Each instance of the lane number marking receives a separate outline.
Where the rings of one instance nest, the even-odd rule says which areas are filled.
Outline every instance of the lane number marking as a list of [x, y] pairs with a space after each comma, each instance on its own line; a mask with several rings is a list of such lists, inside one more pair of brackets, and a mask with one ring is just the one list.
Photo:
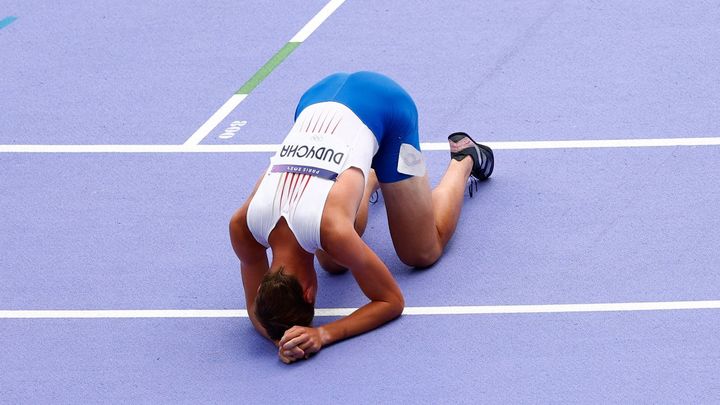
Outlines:
[[232, 138], [240, 131], [243, 126], [247, 125], [247, 120], [240, 120], [238, 121], [233, 121], [228, 128], [225, 129], [224, 132], [219, 135], [219, 139], [227, 140]]

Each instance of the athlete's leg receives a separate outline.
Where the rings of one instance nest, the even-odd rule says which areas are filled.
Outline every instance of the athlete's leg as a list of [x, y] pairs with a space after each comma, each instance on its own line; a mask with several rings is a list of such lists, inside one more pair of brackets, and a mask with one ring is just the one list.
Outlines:
[[427, 176], [413, 177], [390, 183], [380, 183], [386, 208], [391, 236], [396, 251], [400, 259], [406, 264], [417, 267], [428, 267], [438, 260], [455, 230], [459, 217], [464, 197], [464, 192], [467, 180], [473, 167], [472, 158], [466, 158], [460, 161], [452, 159], [438, 187], [431, 191]]
[[[367, 183], [365, 188], [363, 197], [359, 207], [356, 219], [354, 225], [356, 232], [362, 237], [367, 225], [369, 202], [372, 195], [379, 188], [379, 184], [374, 170], [370, 170]], [[345, 267], [339, 265], [326, 253], [322, 250], [316, 250], [316, 256], [322, 268], [327, 272], [337, 274], [347, 271]]]

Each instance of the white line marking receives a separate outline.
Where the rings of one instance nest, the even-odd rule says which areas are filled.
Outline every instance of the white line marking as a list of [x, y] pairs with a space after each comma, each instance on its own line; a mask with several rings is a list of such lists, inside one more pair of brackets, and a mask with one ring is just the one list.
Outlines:
[[[185, 141], [184, 145], [188, 146], [193, 145], [198, 145], [249, 95], [247, 94], [235, 94], [228, 100], [199, 128]], [[297, 32], [289, 42], [303, 43], [341, 4], [346, 0], [331, 0], [298, 32]]]
[[[241, 153], [274, 152], [279, 148], [279, 144], [187, 145], [124, 145], [120, 144], [94, 145], [0, 145], [0, 153]], [[570, 149], [601, 148], [669, 147], [676, 146], [720, 146], [720, 138], [666, 138], [664, 139], [626, 139], [602, 140], [529, 141], [483, 142], [487, 145], [496, 150]], [[449, 149], [447, 142], [426, 142], [421, 144], [421, 148], [425, 151], [445, 151]]]
[[247, 94], [234, 94], [231, 98], [224, 103], [210, 118], [187, 139], [184, 145], [197, 145], [229, 115], [247, 96]]
[[[701, 301], [638, 302], [620, 303], [562, 304], [534, 305], [461, 306], [415, 307], [408, 307], [404, 309], [403, 315], [461, 315], [506, 314], [561, 313], [594, 312], [660, 311], [679, 310], [720, 309], [720, 300]], [[64, 319], [87, 318], [248, 318], [248, 313], [245, 309], [222, 310], [179, 310], [168, 309], [166, 310], [8, 310], [0, 311], [0, 319]], [[353, 312], [357, 308], [321, 308], [315, 310], [315, 315], [321, 317], [328, 317], [345, 316]]]
[[276, 151], [279, 145], [268, 144], [264, 145], [258, 145], [144, 145], [0, 145], [0, 153], [227, 153], [260, 152], [272, 152]]
[[303, 42], [341, 5], [343, 4], [345, 0], [331, 0], [288, 42]]
[[246, 310], [8, 310], [4, 311], [0, 311], [0, 319], [66, 319], [89, 318], [246, 318], [248, 315]]
[[[671, 138], [649, 139], [621, 139], [599, 140], [569, 140], [547, 141], [522, 141], [500, 142], [487, 142], [487, 145], [494, 149], [503, 150], [530, 149], [560, 149], [583, 148], [621, 148], [644, 147], [699, 146], [715, 146], [720, 145], [720, 137], [712, 138]], [[427, 150], [449, 150], [447, 143], [432, 143], [427, 145]]]

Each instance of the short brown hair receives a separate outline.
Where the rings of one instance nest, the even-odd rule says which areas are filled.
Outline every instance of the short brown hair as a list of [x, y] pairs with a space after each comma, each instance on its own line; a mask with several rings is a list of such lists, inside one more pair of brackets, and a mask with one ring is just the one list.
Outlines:
[[281, 339], [286, 330], [296, 325], [303, 326], [310, 326], [314, 316], [314, 305], [305, 301], [302, 288], [298, 280], [294, 276], [283, 273], [285, 268], [281, 266], [278, 270], [266, 273], [261, 282], [255, 301], [255, 315], [272, 340], [277, 340]]

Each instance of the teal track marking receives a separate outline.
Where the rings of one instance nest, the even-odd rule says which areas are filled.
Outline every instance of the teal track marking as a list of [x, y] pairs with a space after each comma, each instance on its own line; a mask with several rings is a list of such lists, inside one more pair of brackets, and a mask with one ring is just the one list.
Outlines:
[[1, 29], [9, 25], [17, 19], [18, 18], [13, 16], [9, 16], [1, 20], [0, 21], [0, 29]]

